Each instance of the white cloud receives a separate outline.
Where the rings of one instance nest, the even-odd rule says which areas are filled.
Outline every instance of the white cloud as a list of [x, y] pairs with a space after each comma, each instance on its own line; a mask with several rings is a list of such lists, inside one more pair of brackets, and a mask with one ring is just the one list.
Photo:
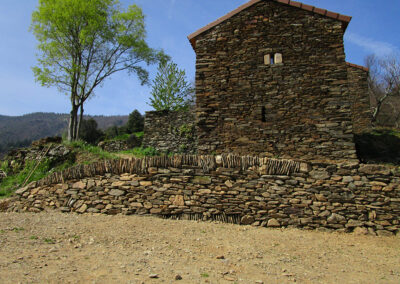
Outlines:
[[373, 53], [380, 57], [382, 57], [395, 53], [399, 51], [398, 47], [395, 46], [390, 43], [382, 41], [377, 41], [371, 38], [366, 37], [353, 33], [349, 32], [345, 34], [345, 39], [354, 44], [361, 47], [366, 51], [370, 53]]

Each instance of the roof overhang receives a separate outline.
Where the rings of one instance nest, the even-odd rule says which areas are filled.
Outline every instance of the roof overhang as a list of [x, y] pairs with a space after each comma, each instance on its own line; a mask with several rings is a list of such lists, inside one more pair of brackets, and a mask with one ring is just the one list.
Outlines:
[[366, 66], [357, 65], [352, 63], [346, 62], [347, 65], [351, 67], [359, 69], [366, 72], [369, 72], [369, 68], [365, 67]]

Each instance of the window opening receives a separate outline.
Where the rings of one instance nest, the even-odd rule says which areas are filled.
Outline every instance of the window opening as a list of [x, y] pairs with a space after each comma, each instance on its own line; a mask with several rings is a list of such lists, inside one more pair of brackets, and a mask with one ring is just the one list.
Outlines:
[[265, 106], [262, 106], [261, 113], [261, 120], [262, 122], [266, 122], [266, 110]]

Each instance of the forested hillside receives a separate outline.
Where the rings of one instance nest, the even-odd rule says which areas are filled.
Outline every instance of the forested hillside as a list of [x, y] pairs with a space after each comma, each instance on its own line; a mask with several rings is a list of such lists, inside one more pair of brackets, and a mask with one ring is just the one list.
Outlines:
[[[65, 130], [66, 132], [69, 117], [68, 114], [44, 113], [34, 113], [21, 116], [6, 116], [0, 115], [0, 155], [13, 148], [23, 147], [29, 145], [32, 141], [49, 136], [61, 136]], [[128, 116], [89, 116], [96, 120], [100, 129], [105, 129], [112, 126], [120, 126], [126, 123], [128, 119]], [[85, 119], [89, 118], [87, 115]]]

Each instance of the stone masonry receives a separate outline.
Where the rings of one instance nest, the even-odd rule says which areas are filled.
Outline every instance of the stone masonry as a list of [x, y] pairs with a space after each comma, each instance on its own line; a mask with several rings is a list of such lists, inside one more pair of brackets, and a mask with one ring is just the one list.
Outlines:
[[191, 109], [184, 111], [156, 111], [146, 112], [145, 119], [143, 145], [145, 147], [152, 147], [162, 152], [187, 153], [196, 153], [197, 143], [195, 124], [195, 112]]
[[371, 125], [372, 116], [372, 112], [370, 108], [370, 98], [368, 94], [368, 69], [364, 67], [359, 66], [352, 64], [348, 64], [348, 72], [349, 92], [352, 99], [353, 127], [353, 134], [360, 134], [369, 130], [371, 130], [372, 124]]
[[39, 212], [45, 210], [59, 210], [63, 212], [116, 214], [151, 214], [165, 218], [204, 220], [214, 220], [239, 224], [272, 227], [290, 227], [351, 232], [356, 228], [362, 232], [381, 235], [392, 235], [400, 231], [400, 176], [399, 169], [378, 165], [367, 165], [350, 162], [338, 164], [316, 163], [309, 163], [253, 157], [225, 156], [187, 156], [162, 157], [100, 162], [93, 165], [84, 165], [54, 174], [45, 179], [16, 191], [16, 197], [2, 210]]
[[198, 147], [198, 153], [224, 153], [253, 154], [270, 157], [294, 158], [308, 160], [346, 160], [357, 159], [353, 137], [353, 123], [355, 130], [368, 127], [368, 92], [365, 79], [367, 72], [358, 71], [346, 64], [343, 41], [344, 32], [351, 18], [292, 1], [272, 0], [266, 1], [252, 0], [237, 12], [234, 11], [225, 18], [207, 26], [189, 37], [196, 54], [196, 104]]

